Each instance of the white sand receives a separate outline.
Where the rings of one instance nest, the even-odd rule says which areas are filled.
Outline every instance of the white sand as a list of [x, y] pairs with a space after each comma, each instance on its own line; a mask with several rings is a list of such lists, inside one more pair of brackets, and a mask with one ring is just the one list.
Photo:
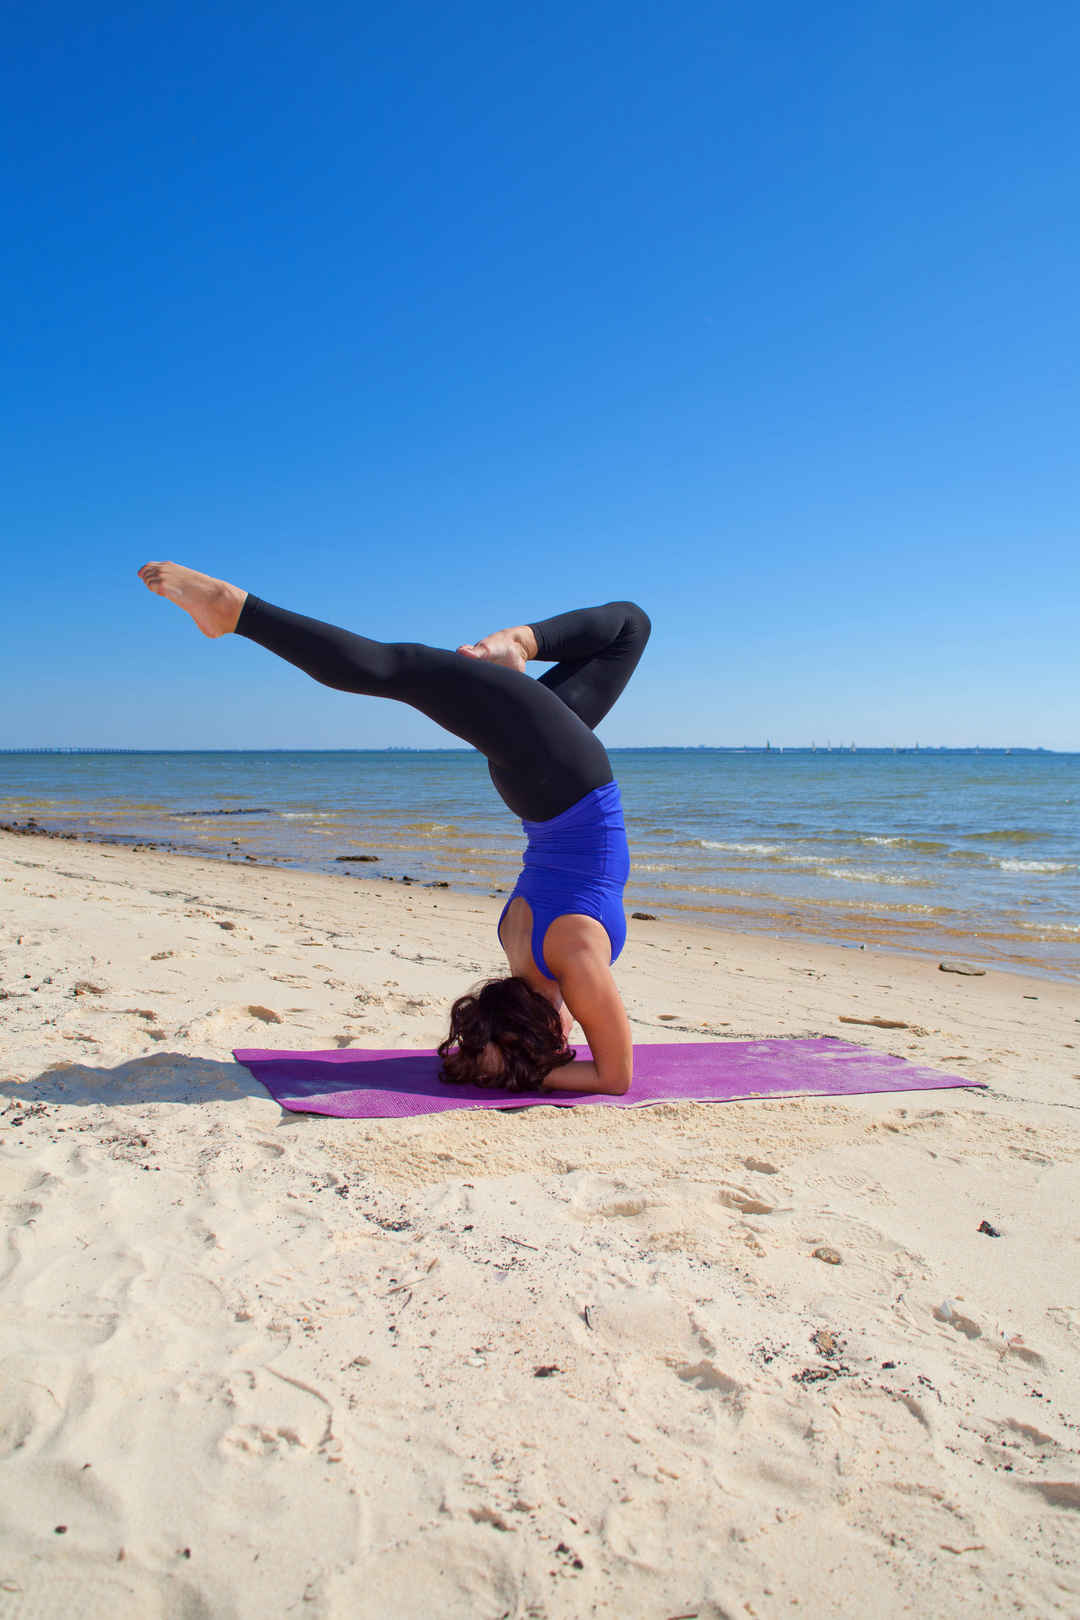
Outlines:
[[[988, 1082], [988, 1091], [619, 1110], [535, 1108], [374, 1123], [285, 1115], [229, 1056], [231, 1046], [435, 1045], [453, 995], [502, 964], [493, 930], [499, 902], [366, 879], [328, 877], [0, 834], [0, 926], [4, 943], [0, 1139], [7, 1227], [0, 1357], [0, 1620], [201, 1620], [296, 1615], [370, 1620], [618, 1619], [1080, 1615], [1080, 990], [1044, 979], [951, 976], [920, 960], [639, 922], [619, 967], [637, 1041], [830, 1033]], [[840, 1024], [840, 1015], [903, 1020], [906, 1031]]]

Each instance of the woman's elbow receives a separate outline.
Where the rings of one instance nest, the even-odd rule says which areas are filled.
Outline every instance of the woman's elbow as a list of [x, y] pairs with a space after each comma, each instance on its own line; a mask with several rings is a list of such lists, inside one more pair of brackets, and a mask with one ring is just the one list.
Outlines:
[[617, 1071], [613, 1074], [601, 1076], [602, 1089], [608, 1094], [620, 1096], [626, 1094], [629, 1089], [632, 1078], [632, 1070]]

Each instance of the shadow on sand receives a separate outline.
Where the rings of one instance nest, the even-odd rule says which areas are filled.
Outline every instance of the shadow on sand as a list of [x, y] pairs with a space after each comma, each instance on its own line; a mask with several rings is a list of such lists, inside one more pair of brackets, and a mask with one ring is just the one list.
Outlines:
[[54, 1065], [32, 1080], [20, 1083], [0, 1079], [0, 1094], [26, 1106], [35, 1102], [81, 1106], [95, 1104], [111, 1106], [148, 1102], [199, 1104], [255, 1097], [270, 1100], [267, 1092], [241, 1064], [198, 1058], [181, 1052], [156, 1051], [109, 1068], [80, 1063]]

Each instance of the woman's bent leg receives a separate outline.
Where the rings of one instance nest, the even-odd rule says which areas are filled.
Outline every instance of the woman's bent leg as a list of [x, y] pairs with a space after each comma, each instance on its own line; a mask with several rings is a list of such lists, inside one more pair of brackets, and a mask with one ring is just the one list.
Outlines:
[[651, 622], [642, 609], [632, 602], [615, 602], [565, 613], [531, 624], [537, 645], [536, 658], [559, 661], [540, 678], [540, 683], [552, 691], [591, 729], [607, 714], [627, 684], [643, 652], [651, 630]]

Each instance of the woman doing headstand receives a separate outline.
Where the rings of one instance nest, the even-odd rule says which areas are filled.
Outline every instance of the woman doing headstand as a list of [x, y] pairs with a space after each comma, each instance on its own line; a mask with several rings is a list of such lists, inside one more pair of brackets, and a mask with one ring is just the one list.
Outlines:
[[[623, 1094], [630, 1084], [633, 1052], [628, 1019], [610, 968], [626, 941], [622, 899], [630, 865], [620, 798], [606, 751], [591, 729], [607, 714], [629, 679], [649, 638], [650, 620], [634, 603], [615, 602], [496, 632], [455, 652], [412, 643], [383, 644], [263, 602], [243, 589], [170, 562], [150, 562], [138, 572], [148, 588], [185, 609], [208, 637], [234, 632], [256, 642], [332, 689], [404, 701], [485, 754], [496, 791], [523, 823], [527, 841], [523, 869], [498, 923], [511, 977], [493, 980], [453, 1003], [449, 1035], [439, 1048], [446, 1080], [527, 1090], [538, 1087]], [[575, 1061], [566, 1037], [576, 1018], [592, 1051], [592, 1061]], [[531, 658], [556, 662], [538, 681], [524, 674]]]

